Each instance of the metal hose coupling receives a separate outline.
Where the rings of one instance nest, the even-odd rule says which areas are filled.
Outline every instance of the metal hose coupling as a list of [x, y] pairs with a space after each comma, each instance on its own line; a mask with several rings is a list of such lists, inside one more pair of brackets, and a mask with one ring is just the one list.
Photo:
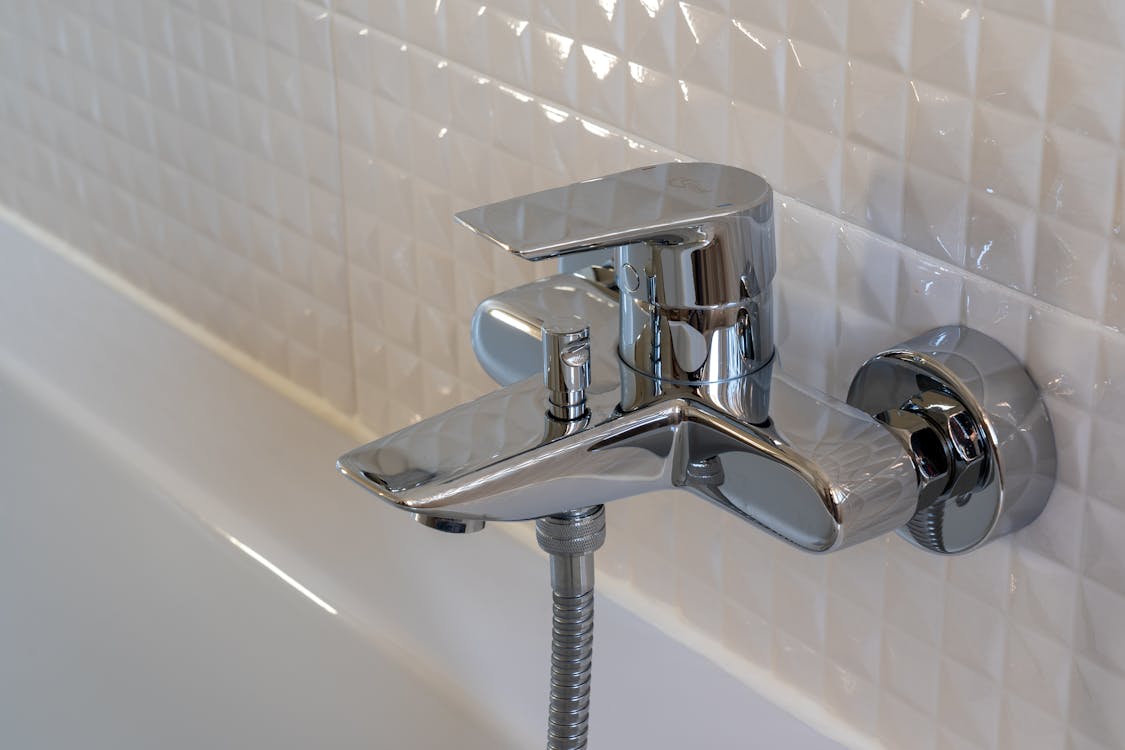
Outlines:
[[536, 523], [536, 535], [540, 547], [549, 554], [553, 600], [551, 672], [547, 750], [581, 750], [587, 747], [592, 656], [594, 596], [594, 553], [605, 541], [604, 507], [600, 505], [538, 519]]

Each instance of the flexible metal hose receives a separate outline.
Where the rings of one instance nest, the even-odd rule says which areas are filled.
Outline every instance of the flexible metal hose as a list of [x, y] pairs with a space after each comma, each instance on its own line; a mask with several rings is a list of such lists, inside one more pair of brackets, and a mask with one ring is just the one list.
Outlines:
[[593, 590], [577, 597], [553, 596], [553, 613], [551, 671], [547, 750], [580, 750], [587, 747], [590, 686], [592, 661], [593, 623], [594, 608]]
[[594, 599], [594, 572], [593, 553], [604, 543], [605, 533], [604, 511], [601, 505], [539, 519], [536, 526], [539, 545], [549, 554], [553, 603], [550, 687], [547, 750], [582, 750], [587, 747], [592, 658]]

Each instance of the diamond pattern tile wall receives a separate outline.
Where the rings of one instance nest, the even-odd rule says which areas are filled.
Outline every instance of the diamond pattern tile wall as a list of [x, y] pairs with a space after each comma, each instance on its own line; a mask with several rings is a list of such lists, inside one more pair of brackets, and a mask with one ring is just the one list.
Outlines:
[[474, 1], [276, 0], [116, 0], [0, 1], [0, 199], [380, 432], [426, 417], [492, 387], [470, 351], [468, 321], [479, 299], [553, 270], [503, 256], [452, 225], [454, 211], [491, 200], [667, 159], [711, 159], [762, 173], [778, 190], [778, 336], [791, 375], [840, 397], [856, 367], [871, 353], [935, 325], [962, 321], [995, 335], [1025, 361], [1047, 395], [1060, 446], [1060, 484], [1043, 518], [1022, 533], [962, 559], [931, 558], [890, 537], [829, 557], [804, 556], [707, 506], [664, 494], [620, 502], [610, 509], [611, 538], [598, 563], [646, 595], [674, 604], [682, 620], [812, 697], [887, 748], [1116, 748], [1125, 746], [1125, 662], [1120, 635], [1125, 625], [1125, 476], [1114, 450], [1125, 438], [1125, 264], [1122, 132], [1125, 127], [1125, 16], [1113, 2], [984, 0], [764, 0]]
[[355, 408], [350, 325], [342, 231], [337, 116], [328, 11], [318, 2], [141, 2], [73, 3], [50, 0], [42, 3], [4, 2], [0, 27], [0, 98], [4, 103], [0, 143], [5, 175], [0, 188], [5, 203], [54, 232], [288, 377], [346, 411]]

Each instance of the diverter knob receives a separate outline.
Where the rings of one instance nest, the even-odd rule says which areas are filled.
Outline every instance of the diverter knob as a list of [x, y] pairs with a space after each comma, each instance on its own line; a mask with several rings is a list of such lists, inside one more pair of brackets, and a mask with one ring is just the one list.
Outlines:
[[590, 335], [589, 327], [582, 318], [575, 316], [564, 316], [545, 320], [542, 327], [542, 339], [544, 362], [544, 380], [548, 394], [548, 414], [557, 420], [574, 421], [586, 415], [586, 391], [590, 382]]

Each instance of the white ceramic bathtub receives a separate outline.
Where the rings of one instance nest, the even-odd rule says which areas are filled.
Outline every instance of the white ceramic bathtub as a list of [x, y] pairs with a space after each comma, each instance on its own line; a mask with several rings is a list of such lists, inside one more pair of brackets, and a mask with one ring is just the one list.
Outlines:
[[[543, 558], [511, 536], [491, 530], [462, 538], [438, 535], [373, 500], [336, 475], [333, 459], [358, 439], [249, 375], [73, 260], [7, 224], [0, 226], [0, 748], [529, 748], [542, 746], [550, 600]], [[719, 667], [604, 596], [599, 601], [591, 748], [838, 748]]]

